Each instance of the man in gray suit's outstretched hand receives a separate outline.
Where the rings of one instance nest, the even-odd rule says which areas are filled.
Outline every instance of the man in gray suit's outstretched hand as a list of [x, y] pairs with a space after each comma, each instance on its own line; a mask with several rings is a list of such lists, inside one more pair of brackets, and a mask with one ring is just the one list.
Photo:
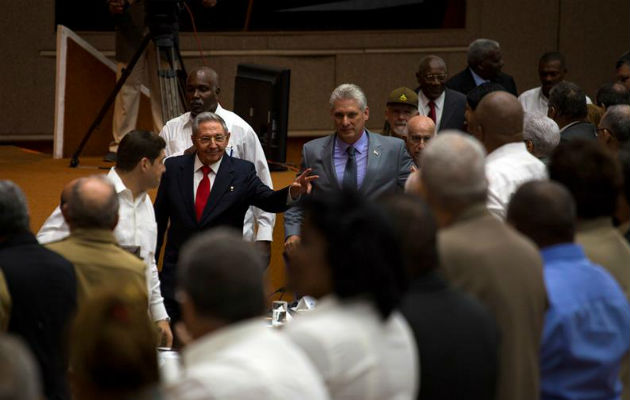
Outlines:
[[[311, 167], [312, 173], [320, 177], [312, 183], [311, 196], [323, 196], [340, 189], [355, 190], [371, 199], [386, 193], [403, 189], [405, 182], [411, 171], [413, 163], [401, 139], [383, 136], [368, 131], [364, 126], [369, 117], [369, 110], [366, 97], [361, 88], [353, 84], [342, 84], [332, 91], [329, 103], [336, 131], [331, 135], [310, 141], [303, 145], [301, 171]], [[300, 228], [302, 220], [302, 211], [299, 204], [285, 212], [284, 220], [285, 236], [285, 250], [289, 251], [300, 242]]]

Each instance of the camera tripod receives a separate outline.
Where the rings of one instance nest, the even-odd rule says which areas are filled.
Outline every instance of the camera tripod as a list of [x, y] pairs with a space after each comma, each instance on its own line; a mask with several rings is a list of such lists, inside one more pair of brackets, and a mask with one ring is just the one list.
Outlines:
[[[155, 29], [150, 29], [149, 33], [144, 36], [140, 45], [127, 65], [124, 69], [114, 88], [105, 101], [99, 112], [83, 137], [79, 145], [73, 154], [70, 161], [70, 167], [74, 168], [79, 165], [79, 157], [94, 131], [101, 123], [110, 108], [114, 102], [116, 97], [132, 72], [138, 61], [152, 41], [155, 44], [158, 70], [158, 76], [160, 93], [151, 93], [151, 96], [160, 95], [163, 121], [167, 121], [182, 114], [185, 108], [185, 98], [184, 83], [186, 75], [182, 58], [176, 40], [175, 32], [155, 34], [151, 32]], [[175, 68], [178, 63], [179, 68]]]

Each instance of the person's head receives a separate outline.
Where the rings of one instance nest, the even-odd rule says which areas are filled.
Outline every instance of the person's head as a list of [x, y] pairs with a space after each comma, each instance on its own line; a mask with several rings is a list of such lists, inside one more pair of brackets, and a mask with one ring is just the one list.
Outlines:
[[504, 87], [498, 83], [492, 82], [487, 82], [477, 86], [468, 92], [466, 96], [465, 120], [466, 130], [472, 134], [470, 130], [470, 126], [474, 125], [474, 117], [473, 113], [476, 109], [478, 105], [483, 98], [490, 93], [498, 91], [506, 91]]
[[203, 112], [214, 112], [218, 104], [218, 98], [220, 91], [218, 74], [212, 69], [208, 67], [199, 67], [190, 72], [187, 78], [186, 87], [186, 97], [192, 118]]
[[523, 134], [522, 136], [524, 114], [522, 106], [515, 96], [510, 93], [502, 91], [498, 91], [489, 94], [482, 99], [477, 108], [473, 113], [473, 120], [471, 124], [468, 128], [470, 133], [482, 142], [488, 153], [503, 145], [508, 143], [519, 142], [523, 140]]
[[611, 217], [616, 210], [617, 200], [622, 184], [622, 176], [618, 162], [611, 153], [604, 148], [600, 143], [593, 141], [576, 140], [559, 145], [553, 153], [548, 166], [549, 178], [562, 184], [572, 193], [576, 202], [578, 218], [584, 220], [602, 217]]
[[398, 242], [401, 248], [405, 269], [408, 277], [414, 279], [436, 269], [439, 263], [437, 247], [437, 225], [432, 212], [425, 202], [418, 197], [409, 194], [403, 195], [398, 194], [385, 198], [382, 203], [386, 213], [393, 223]]
[[550, 92], [548, 106], [548, 117], [552, 118], [558, 124], [561, 129], [570, 123], [577, 121], [583, 121], [587, 116], [586, 96], [583, 90], [577, 85], [571, 82], [563, 81], [553, 87]]
[[567, 72], [565, 60], [562, 54], [558, 52], [547, 52], [540, 57], [538, 68], [538, 72], [544, 96], [548, 97], [552, 87], [563, 80]]
[[194, 236], [182, 249], [178, 264], [178, 289], [177, 296], [182, 308], [182, 317], [188, 331], [196, 339], [224, 326], [260, 316], [265, 312], [265, 299], [263, 278], [264, 264], [257, 249], [250, 243], [244, 241], [238, 231], [220, 228]]
[[418, 98], [416, 93], [412, 90], [406, 87], [401, 87], [392, 91], [389, 96], [386, 104], [385, 117], [390, 126], [392, 135], [404, 139], [407, 134], [407, 121], [413, 116], [418, 114]]
[[435, 136], [436, 132], [436, 128], [435, 124], [431, 118], [424, 116], [418, 115], [411, 118], [408, 122], [406, 142], [406, 148], [412, 158], [417, 165], [420, 165], [421, 155], [423, 150], [431, 138]]
[[230, 133], [225, 122], [222, 117], [211, 112], [202, 112], [195, 117], [192, 124], [192, 134], [191, 139], [196, 148], [197, 155], [200, 161], [205, 165], [210, 165], [217, 162], [223, 157], [226, 148], [229, 142]]
[[339, 86], [333, 90], [329, 100], [331, 115], [335, 125], [337, 137], [346, 143], [351, 144], [355, 143], [361, 136], [365, 128], [365, 123], [369, 118], [369, 110], [366, 97], [361, 88], [353, 84], [346, 83]]
[[155, 188], [159, 185], [161, 177], [165, 170], [164, 163], [166, 143], [163, 138], [156, 134], [148, 131], [134, 130], [125, 135], [118, 146], [116, 166], [116, 171], [126, 173], [137, 172], [142, 184], [143, 191], [153, 188]]
[[9, 236], [30, 231], [30, 220], [25, 196], [21, 189], [14, 183], [8, 180], [0, 180], [0, 241]]
[[560, 244], [573, 242], [575, 233], [576, 206], [572, 196], [566, 188], [558, 183], [550, 181], [531, 181], [520, 186], [511, 198], [507, 212], [507, 221], [519, 231], [536, 243], [539, 248]]
[[446, 64], [442, 58], [434, 55], [430, 55], [421, 59], [416, 75], [417, 81], [421, 90], [428, 99], [433, 100], [437, 99], [445, 90], [445, 84], [448, 74]]
[[67, 184], [62, 193], [61, 210], [63, 215], [71, 230], [79, 228], [90, 229], [104, 229], [113, 231], [117, 224], [118, 220], [119, 201], [114, 186], [102, 175], [94, 175], [87, 177], [81, 178], [74, 180]]
[[320, 298], [329, 294], [334, 294], [343, 301], [354, 298], [365, 298], [371, 302], [385, 319], [399, 303], [405, 280], [400, 252], [393, 230], [381, 207], [355, 193], [349, 192], [340, 192], [324, 198], [309, 198], [304, 205], [305, 217], [300, 246], [291, 256], [288, 271], [289, 285], [298, 292]]
[[597, 129], [598, 140], [615, 153], [623, 148], [630, 149], [630, 105], [616, 105], [608, 108], [602, 118]]
[[613, 105], [626, 104], [626, 105], [630, 104], [630, 91], [622, 84], [618, 82], [614, 82], [610, 83], [607, 83], [601, 86], [598, 90], [596, 96], [596, 104], [605, 109]]
[[101, 291], [88, 299], [80, 308], [71, 328], [70, 337], [70, 380], [74, 398], [78, 400], [87, 400], [95, 397], [115, 399], [130, 398], [143, 391], [159, 384], [159, 375], [156, 348], [158, 344], [158, 334], [148, 316], [146, 296], [135, 290], [122, 291], [113, 289]]
[[450, 224], [453, 218], [473, 205], [486, 202], [487, 193], [487, 182], [485, 172], [485, 151], [481, 143], [472, 137], [457, 131], [443, 131], [429, 143], [423, 152], [422, 163], [419, 173], [420, 182], [418, 186], [422, 196], [436, 213], [436, 217], [440, 226], [446, 226]]
[[490, 39], [477, 39], [470, 44], [468, 48], [467, 59], [469, 67], [483, 79], [493, 79], [500, 73], [504, 64], [500, 46], [498, 42]]
[[554, 121], [546, 116], [541, 114], [525, 112], [524, 116], [523, 133], [523, 138], [526, 144], [528, 151], [536, 157], [542, 159], [548, 158], [560, 141], [559, 127]]
[[626, 89], [630, 91], [630, 52], [626, 52], [616, 63], [616, 75], [617, 81], [626, 87]]
[[7, 400], [39, 400], [44, 398], [41, 388], [40, 374], [35, 359], [21, 339], [5, 334], [0, 334], [0, 399]]

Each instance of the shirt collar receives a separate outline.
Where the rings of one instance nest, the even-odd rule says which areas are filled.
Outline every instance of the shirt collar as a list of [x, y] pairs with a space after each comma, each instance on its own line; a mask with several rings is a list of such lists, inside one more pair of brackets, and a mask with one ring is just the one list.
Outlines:
[[264, 333], [269, 329], [265, 325], [265, 320], [261, 318], [256, 318], [234, 323], [207, 334], [187, 345], [183, 351], [184, 364], [187, 366], [198, 364], [205, 361], [214, 354], [222, 351], [233, 345], [235, 345], [252, 336], [259, 336]]
[[[196, 172], [200, 170], [204, 164], [202, 163], [197, 154], [195, 154], [194, 172]], [[223, 157], [216, 162], [210, 165], [209, 166], [213, 173], [216, 175], [218, 171], [223, 158]]]
[[526, 143], [518, 141], [520, 142], [513, 142], [505, 144], [499, 147], [486, 156], [486, 162], [490, 161], [494, 159], [502, 157], [506, 155], [527, 152]]
[[566, 125], [561, 129], [560, 128], [560, 133], [564, 132], [564, 131], [572, 126], [576, 125], [585, 121], [574, 121]]
[[540, 98], [547, 102], [548, 102], [548, 97], [545, 96], [542, 90], [542, 86], [538, 87], [538, 93]]
[[577, 222], [577, 231], [580, 232], [588, 231], [596, 229], [614, 229], [611, 217], [600, 217], [586, 220], [581, 220]]
[[366, 151], [368, 142], [368, 136], [366, 131], [364, 130], [360, 138], [356, 142], [351, 145], [339, 139], [335, 135], [335, 145], [339, 150], [340, 152], [345, 153], [350, 146], [353, 146], [359, 155], [365, 151]]
[[77, 228], [73, 230], [72, 229], [69, 237], [71, 237], [82, 240], [85, 240], [89, 242], [101, 242], [118, 244], [117, 240], [111, 230], [96, 228]]
[[[437, 109], [442, 109], [445, 99], [445, 89], [440, 95], [439, 97], [434, 100], [433, 101]], [[431, 100], [420, 90], [418, 94], [419, 98], [419, 100], [424, 107], [429, 107], [429, 105], [428, 105]]]
[[[117, 172], [116, 173], [115, 167], [112, 167], [107, 175], [107, 179], [114, 185], [117, 196], [123, 193], [128, 193], [131, 199], [133, 199], [133, 194], [131, 190], [127, 188]], [[147, 193], [143, 191], [134, 201], [143, 201]]]
[[490, 80], [484, 79], [474, 72], [472, 68], [469, 68], [469, 72], [470, 71], [475, 82], [475, 85], [478, 86], [484, 83], [489, 82], [490, 82]]
[[545, 247], [540, 250], [544, 263], [545, 264], [556, 261], [561, 260], [571, 260], [582, 259], [586, 257], [583, 250], [581, 246], [577, 244], [570, 242], [572, 243], [563, 243]]

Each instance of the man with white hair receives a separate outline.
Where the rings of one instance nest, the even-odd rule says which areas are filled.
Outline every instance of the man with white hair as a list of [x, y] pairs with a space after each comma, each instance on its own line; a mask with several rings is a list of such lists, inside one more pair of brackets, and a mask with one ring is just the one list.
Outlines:
[[423, 151], [422, 168], [412, 176], [418, 185], [409, 184], [410, 189], [415, 187], [433, 210], [440, 229], [438, 240], [439, 254], [444, 275], [457, 287], [469, 293], [481, 301], [494, 316], [501, 332], [496, 400], [521, 400], [537, 398], [539, 394], [539, 349], [546, 303], [546, 295], [543, 279], [541, 258], [535, 246], [516, 231], [491, 215], [486, 207], [487, 185], [485, 170], [485, 152], [481, 144], [472, 137], [456, 131], [445, 131], [432, 140]]
[[468, 48], [467, 59], [468, 64], [467, 68], [450, 78], [446, 83], [446, 87], [460, 92], [466, 94], [475, 87], [487, 82], [494, 82], [499, 84], [507, 91], [517, 96], [517, 89], [513, 77], [501, 71], [504, 64], [501, 51], [500, 44], [496, 41], [488, 39], [477, 39], [470, 44]]
[[[331, 116], [337, 130], [331, 135], [308, 142], [303, 146], [301, 170], [312, 169], [312, 174], [317, 175], [318, 179], [312, 182], [312, 196], [326, 196], [341, 189], [354, 190], [369, 198], [375, 198], [386, 193], [402, 189], [410, 173], [413, 162], [406, 149], [402, 139], [370, 133], [364, 126], [369, 117], [369, 110], [366, 97], [361, 88], [353, 84], [342, 84], [333, 91], [329, 100]], [[284, 217], [285, 233], [285, 249], [290, 250], [299, 243], [303, 210], [298, 206], [294, 206], [286, 212]]]
[[553, 120], [542, 114], [525, 112], [524, 116], [523, 131], [523, 139], [529, 152], [546, 164], [547, 161], [552, 152], [559, 143], [560, 139], [559, 127]]

